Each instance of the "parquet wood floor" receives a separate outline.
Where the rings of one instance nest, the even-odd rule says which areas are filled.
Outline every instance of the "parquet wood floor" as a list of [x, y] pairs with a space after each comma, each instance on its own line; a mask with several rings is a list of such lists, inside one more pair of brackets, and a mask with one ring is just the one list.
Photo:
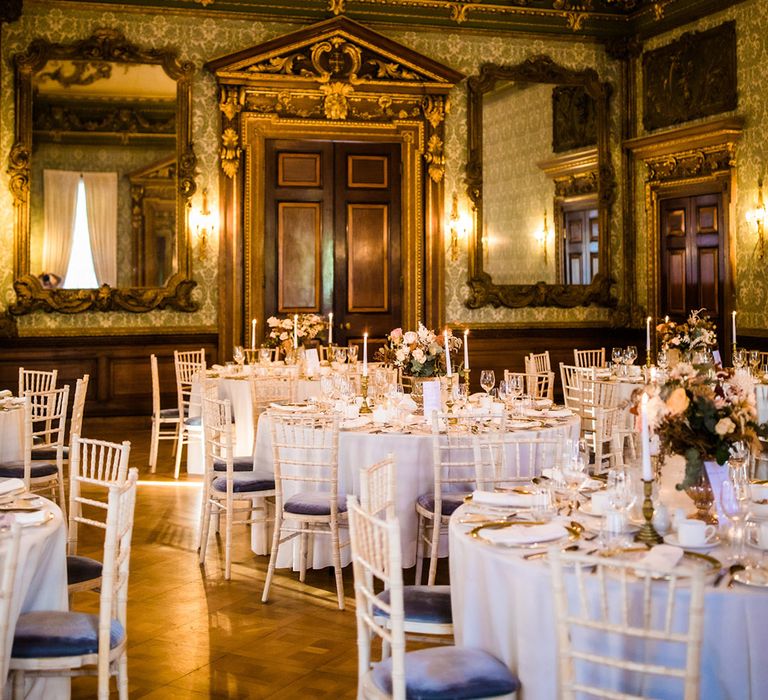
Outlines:
[[[128, 621], [130, 698], [201, 698], [342, 699], [355, 697], [357, 653], [351, 566], [344, 570], [347, 611], [336, 609], [334, 577], [325, 570], [308, 572], [305, 584], [298, 583], [298, 575], [288, 570], [278, 570], [267, 605], [260, 601], [268, 557], [252, 554], [247, 526], [236, 526], [234, 536], [232, 580], [225, 581], [223, 542], [211, 540], [205, 567], [199, 567], [196, 549], [200, 494], [199, 482], [186, 477], [173, 481], [172, 442], [161, 442], [157, 475], [148, 474], [149, 418], [86, 419], [83, 436], [132, 443], [131, 464], [141, 471], [131, 558]], [[73, 699], [95, 697], [95, 678], [77, 678], [72, 683]], [[97, 611], [97, 595], [83, 592], [75, 596], [73, 607], [78, 610]], [[80, 553], [100, 557], [100, 544], [81, 540]], [[412, 580], [412, 570], [405, 573], [407, 583]]]

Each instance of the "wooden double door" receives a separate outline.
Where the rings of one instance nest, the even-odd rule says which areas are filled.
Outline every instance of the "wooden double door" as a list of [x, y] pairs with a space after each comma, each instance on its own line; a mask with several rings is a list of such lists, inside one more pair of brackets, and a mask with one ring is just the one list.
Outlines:
[[660, 260], [661, 264], [660, 305], [660, 315], [669, 317], [677, 322], [685, 320], [691, 310], [705, 308], [717, 327], [721, 340], [724, 329], [725, 247], [725, 219], [723, 209], [723, 195], [719, 192], [664, 199], [660, 201]]
[[267, 316], [300, 313], [334, 314], [334, 343], [360, 342], [364, 332], [368, 331], [372, 348], [393, 328], [401, 325], [401, 157], [399, 144], [349, 142], [268, 140], [265, 145], [265, 311]]

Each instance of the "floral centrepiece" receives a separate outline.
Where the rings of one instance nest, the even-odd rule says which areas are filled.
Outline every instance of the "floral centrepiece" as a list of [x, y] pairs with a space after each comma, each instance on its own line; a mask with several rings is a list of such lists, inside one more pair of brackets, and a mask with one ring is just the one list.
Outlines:
[[[446, 369], [444, 340], [444, 336], [428, 329], [420, 323], [417, 331], [409, 331], [403, 332], [402, 328], [394, 328], [387, 337], [387, 344], [376, 352], [375, 359], [401, 369], [404, 375], [418, 377], [429, 377], [444, 373]], [[463, 342], [448, 329], [448, 346], [450, 352], [454, 352], [461, 348]]]
[[[294, 317], [280, 318], [272, 316], [267, 319], [267, 325], [270, 329], [264, 344], [269, 347], [281, 347], [289, 348], [293, 346]], [[311, 314], [298, 314], [296, 325], [298, 345], [302, 345], [306, 341], [314, 339], [326, 326], [326, 322], [320, 315]]]
[[687, 320], [683, 323], [677, 324], [673, 320], [657, 325], [657, 332], [664, 347], [675, 348], [684, 353], [691, 353], [701, 350], [711, 350], [717, 346], [716, 326], [710, 319], [703, 308], [691, 312]]
[[679, 454], [685, 457], [686, 467], [683, 482], [677, 487], [684, 489], [696, 485], [701, 479], [705, 460], [713, 460], [722, 465], [728, 460], [731, 448], [736, 442], [744, 442], [754, 450], [760, 450], [758, 436], [765, 436], [767, 425], [758, 425], [753, 381], [747, 373], [722, 370], [699, 371], [687, 362], [682, 362], [672, 369], [665, 383], [651, 389], [651, 396], [648, 402], [648, 416], [651, 427], [659, 437], [661, 457]]

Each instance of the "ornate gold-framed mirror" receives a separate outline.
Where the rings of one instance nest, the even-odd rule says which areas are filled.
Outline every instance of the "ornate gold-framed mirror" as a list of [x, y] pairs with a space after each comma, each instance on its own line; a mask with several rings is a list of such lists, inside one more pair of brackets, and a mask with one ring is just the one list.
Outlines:
[[[468, 194], [475, 208], [475, 224], [469, 246], [469, 296], [465, 303], [468, 308], [546, 306], [570, 307], [593, 304], [615, 307], [616, 301], [612, 296], [609, 263], [609, 223], [616, 182], [610, 157], [608, 105], [611, 89], [592, 69], [577, 71], [561, 66], [542, 54], [515, 65], [482, 64], [479, 73], [468, 79], [468, 158], [466, 176]], [[592, 194], [597, 204], [597, 239], [591, 253], [589, 284], [567, 284], [568, 263], [558, 239], [547, 250], [548, 233], [563, 227], [550, 219], [545, 228], [545, 212], [561, 215], [563, 199], [571, 192], [580, 197]], [[584, 101], [590, 105], [596, 158], [569, 156], [582, 149]], [[558, 133], [558, 101], [572, 110], [576, 128], [567, 134]], [[577, 163], [571, 174], [566, 166], [558, 171], [562, 177], [551, 179], [552, 159]], [[540, 189], [532, 194], [515, 191], [514, 181], [529, 189], [532, 183], [539, 183]], [[541, 247], [541, 261], [526, 247], [535, 237]], [[547, 146], [537, 152], [528, 148], [534, 140]], [[524, 216], [513, 208], [526, 198]], [[533, 231], [532, 216], [541, 230]]]
[[[9, 157], [9, 183], [15, 204], [14, 257], [16, 301], [8, 309], [15, 315], [39, 311], [69, 313], [118, 310], [140, 312], [166, 308], [190, 312], [198, 309], [190, 294], [196, 283], [190, 279], [189, 202], [197, 187], [194, 180], [196, 160], [191, 141], [191, 83], [195, 64], [180, 61], [174, 49], [147, 49], [129, 42], [120, 31], [106, 28], [96, 30], [90, 37], [66, 45], [35, 39], [25, 51], [12, 56], [15, 73], [15, 141]], [[72, 267], [81, 257], [89, 258], [89, 271], [78, 277]], [[86, 245], [87, 255], [77, 254], [79, 244]]]

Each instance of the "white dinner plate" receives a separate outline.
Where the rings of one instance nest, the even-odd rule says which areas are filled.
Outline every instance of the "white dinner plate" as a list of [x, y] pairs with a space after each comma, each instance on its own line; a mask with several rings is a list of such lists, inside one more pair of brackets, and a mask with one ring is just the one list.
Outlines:
[[511, 430], [524, 429], [540, 428], [542, 425], [541, 421], [535, 420], [511, 420], [506, 423], [506, 427]]
[[591, 502], [589, 501], [579, 506], [578, 512], [587, 515], [591, 517], [602, 518], [605, 514], [604, 512], [598, 513], [593, 511]]
[[764, 588], [768, 587], [768, 569], [760, 567], [748, 567], [742, 570], [736, 571], [732, 576], [732, 580], [740, 584], [756, 587]]
[[698, 551], [708, 551], [716, 547], [720, 544], [720, 538], [716, 535], [705, 544], [701, 545], [681, 544], [676, 533], [668, 533], [664, 538], [665, 543], [682, 548], [685, 550]]

